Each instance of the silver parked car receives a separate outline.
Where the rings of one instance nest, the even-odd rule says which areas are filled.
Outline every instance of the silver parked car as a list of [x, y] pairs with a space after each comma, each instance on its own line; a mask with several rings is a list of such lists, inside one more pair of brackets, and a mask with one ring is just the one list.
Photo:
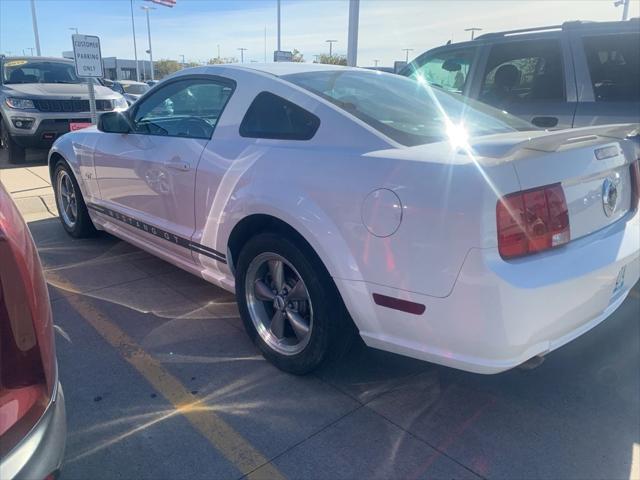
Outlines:
[[429, 50], [414, 60], [399, 73], [459, 94], [484, 102], [546, 129], [557, 129], [617, 123], [640, 122], [640, 19], [626, 21], [608, 22], [567, 22], [561, 25], [485, 34], [471, 41], [447, 45]]
[[[67, 132], [90, 125], [89, 95], [86, 82], [76, 76], [74, 62], [66, 59], [43, 57], [0, 57], [0, 145], [8, 150], [9, 162], [18, 164], [24, 160], [25, 148], [35, 148], [48, 149], [56, 138]], [[104, 112], [127, 109], [127, 103], [123, 96], [95, 82], [96, 106], [98, 115]]]

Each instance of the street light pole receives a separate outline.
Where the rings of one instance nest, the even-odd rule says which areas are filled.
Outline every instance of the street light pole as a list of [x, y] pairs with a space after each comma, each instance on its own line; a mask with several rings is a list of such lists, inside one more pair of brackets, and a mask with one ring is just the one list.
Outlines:
[[244, 51], [248, 50], [246, 49], [248, 48], [238, 48], [238, 49], [241, 53], [241, 63], [244, 63]]
[[337, 40], [326, 40], [326, 43], [329, 43], [329, 57], [332, 57], [332, 47], [333, 43], [337, 43]]
[[471, 40], [474, 40], [476, 31], [482, 31], [482, 28], [477, 27], [474, 27], [465, 29], [463, 30], [469, 32], [470, 30], [471, 34]]
[[150, 60], [151, 80], [154, 81], [155, 79], [154, 74], [154, 70], [152, 50], [150, 27], [149, 10], [155, 10], [155, 7], [143, 6], [141, 8], [146, 11], [146, 15], [148, 34], [148, 41], [149, 49], [148, 51]]
[[136, 75], [136, 80], [140, 82], [140, 76], [137, 52], [136, 36], [135, 29], [134, 13], [133, 4], [133, 0], [130, 0], [131, 13], [132, 29], [133, 36], [134, 52], [134, 56]]
[[406, 53], [406, 60], [405, 58], [406, 63], [408, 63], [409, 53], [409, 52], [415, 50], [411, 48], [406, 48], [401, 50]]
[[41, 52], [40, 45], [38, 28], [36, 14], [35, 0], [31, 0], [31, 4], [32, 22], [34, 32], [35, 40], [35, 44], [36, 48], [37, 56], [41, 56]]
[[359, 0], [350, 0], [349, 7], [348, 39], [347, 54], [347, 65], [355, 67], [357, 63], [357, 49], [358, 37], [359, 15]]
[[281, 1], [277, 0], [277, 52], [281, 51]]

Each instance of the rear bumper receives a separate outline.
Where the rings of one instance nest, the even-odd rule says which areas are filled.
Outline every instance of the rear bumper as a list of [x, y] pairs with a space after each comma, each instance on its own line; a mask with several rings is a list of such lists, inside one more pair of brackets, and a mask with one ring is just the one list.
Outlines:
[[[632, 219], [621, 221], [584, 239], [577, 240], [562, 248], [515, 261], [506, 262], [501, 259], [496, 249], [472, 249], [468, 254], [451, 294], [443, 299], [361, 282], [335, 280], [365, 342], [370, 346], [472, 372], [489, 374], [503, 371], [519, 365], [534, 356], [547, 353], [565, 344], [599, 324], [619, 307], [640, 277], [640, 227], [639, 216], [636, 211]], [[416, 315], [376, 305], [372, 300], [373, 292], [421, 304], [427, 307], [422, 315]], [[617, 277], [624, 266], [624, 284], [614, 293]]]
[[64, 453], [66, 438], [66, 415], [64, 397], [61, 385], [59, 383], [54, 392], [54, 398], [41, 418], [24, 439], [6, 456], [0, 461], [0, 476], [3, 480], [18, 479], [43, 479], [48, 475], [60, 469]]

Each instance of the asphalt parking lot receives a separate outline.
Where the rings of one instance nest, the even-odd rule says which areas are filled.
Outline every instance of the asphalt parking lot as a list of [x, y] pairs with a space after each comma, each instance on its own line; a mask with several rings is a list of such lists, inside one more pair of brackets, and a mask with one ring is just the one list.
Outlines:
[[447, 478], [639, 479], [640, 473], [640, 290], [637, 285], [617, 312], [603, 324], [548, 357], [536, 370], [517, 369], [490, 377], [470, 374], [370, 349], [358, 343], [342, 361], [324, 366], [318, 373], [301, 378], [284, 374], [263, 360], [243, 331], [233, 296], [106, 234], [89, 240], [74, 240], [66, 235], [56, 217], [53, 198], [42, 156], [33, 155], [27, 167], [9, 168], [0, 157], [0, 177], [28, 221], [46, 271], [57, 332], [59, 370], [66, 397], [69, 430], [66, 457], [61, 479], [270, 478]]

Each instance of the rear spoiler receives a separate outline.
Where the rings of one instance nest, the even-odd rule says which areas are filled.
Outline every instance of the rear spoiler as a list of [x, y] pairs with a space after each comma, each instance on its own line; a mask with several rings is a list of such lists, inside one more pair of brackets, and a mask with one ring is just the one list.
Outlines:
[[612, 141], [619, 140], [624, 140], [631, 137], [636, 137], [640, 135], [640, 124], [616, 124], [614, 125], [593, 126], [546, 132], [540, 131], [532, 132], [532, 137], [513, 139], [513, 135], [504, 136], [500, 135], [490, 136], [472, 143], [471, 148], [474, 154], [485, 157], [496, 158], [505, 158], [510, 157], [522, 150], [528, 150], [548, 153], [557, 151], [563, 146], [608, 139]]

